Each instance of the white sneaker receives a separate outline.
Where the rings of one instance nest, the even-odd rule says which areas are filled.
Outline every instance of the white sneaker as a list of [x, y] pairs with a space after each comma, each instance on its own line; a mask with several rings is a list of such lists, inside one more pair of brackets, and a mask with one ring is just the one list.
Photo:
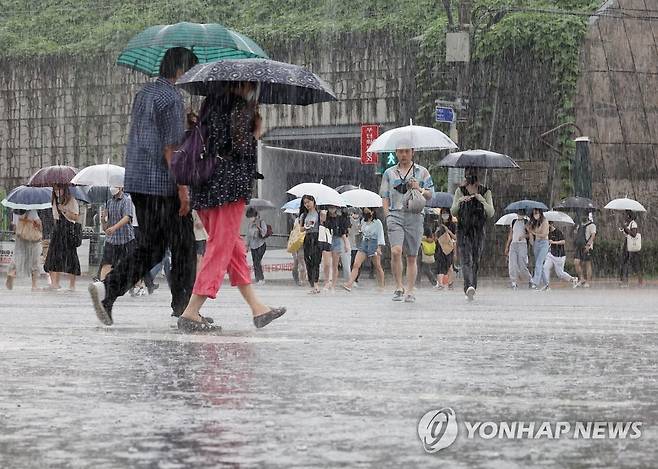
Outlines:
[[94, 282], [89, 285], [88, 290], [90, 294], [97, 318], [105, 325], [112, 325], [113, 321], [110, 312], [106, 310], [105, 306], [102, 303], [106, 295], [106, 291], [104, 283], [100, 281]]
[[579, 285], [579, 281], [577, 277], [572, 277], [571, 284], [572, 282], [572, 288], [576, 289]]
[[256, 282], [256, 285], [263, 286], [261, 285], [265, 285], [265, 280], [258, 280], [260, 281]]
[[466, 296], [468, 301], [473, 301], [473, 300], [475, 296], [476, 290], [475, 288], [471, 286], [471, 287], [468, 288], [466, 292]]

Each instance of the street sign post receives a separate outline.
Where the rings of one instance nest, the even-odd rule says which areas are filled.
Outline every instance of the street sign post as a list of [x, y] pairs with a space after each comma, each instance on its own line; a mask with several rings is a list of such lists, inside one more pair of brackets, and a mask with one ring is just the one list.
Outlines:
[[449, 107], [437, 106], [435, 110], [435, 120], [438, 122], [444, 122], [451, 123], [455, 122], [455, 112], [453, 108]]
[[379, 125], [361, 125], [361, 164], [368, 165], [372, 164], [377, 166], [378, 162], [378, 153], [370, 153], [366, 151], [377, 137], [379, 136]]

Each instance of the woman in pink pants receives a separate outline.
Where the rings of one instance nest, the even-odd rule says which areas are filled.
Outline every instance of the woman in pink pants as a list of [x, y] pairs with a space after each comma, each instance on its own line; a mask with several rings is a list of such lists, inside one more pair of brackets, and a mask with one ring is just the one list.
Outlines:
[[252, 311], [254, 324], [260, 329], [287, 312], [284, 307], [272, 308], [262, 303], [256, 296], [251, 284], [251, 276], [247, 263], [245, 246], [239, 234], [240, 225], [246, 204], [252, 193], [252, 187], [256, 174], [256, 138], [260, 133], [260, 118], [257, 113], [258, 86], [254, 83], [243, 82], [230, 85], [225, 94], [207, 96], [201, 112], [202, 123], [207, 125], [208, 130], [206, 155], [218, 156], [217, 165], [211, 177], [205, 184], [191, 187], [192, 207], [196, 210], [208, 234], [205, 255], [197, 275], [192, 295], [187, 307], [178, 321], [178, 329], [188, 332], [219, 331], [219, 327], [206, 321], [199, 313], [202, 306], [208, 298], [215, 298], [227, 271], [232, 286], [237, 286]]

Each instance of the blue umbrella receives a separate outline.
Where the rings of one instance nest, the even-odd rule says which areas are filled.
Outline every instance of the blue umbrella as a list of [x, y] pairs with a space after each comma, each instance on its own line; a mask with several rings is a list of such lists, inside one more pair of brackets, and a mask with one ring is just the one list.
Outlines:
[[510, 204], [505, 208], [505, 212], [516, 212], [520, 210], [530, 211], [534, 209], [539, 209], [543, 211], [547, 211], [549, 210], [547, 206], [541, 202], [529, 200], [520, 200]]
[[72, 195], [79, 201], [86, 203], [91, 203], [89, 197], [88, 197], [86, 192], [82, 187], [76, 186], [71, 186], [69, 189]]
[[12, 209], [31, 210], [47, 209], [51, 207], [52, 193], [52, 187], [32, 187], [21, 185], [12, 190], [0, 203], [5, 206]]
[[438, 192], [433, 195], [431, 200], [427, 202], [427, 207], [438, 208], [451, 208], [453, 201], [453, 195], [449, 193], [445, 192]]
[[287, 213], [294, 213], [299, 211], [301, 204], [301, 197], [290, 201], [283, 205], [281, 208], [283, 210]]

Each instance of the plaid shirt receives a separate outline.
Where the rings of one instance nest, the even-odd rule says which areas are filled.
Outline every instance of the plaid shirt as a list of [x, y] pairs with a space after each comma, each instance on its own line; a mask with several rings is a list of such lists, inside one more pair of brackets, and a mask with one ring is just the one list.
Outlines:
[[[133, 213], [133, 204], [129, 196], [124, 194], [121, 198], [113, 197], [107, 201], [106, 206], [108, 221], [108, 227], [113, 226], [120, 221], [123, 217], [128, 216], [132, 219]], [[114, 234], [106, 236], [106, 243], [114, 245], [122, 245], [134, 240], [134, 233], [132, 224], [129, 221], [129, 223], [121, 227]]]
[[164, 196], [175, 196], [177, 192], [175, 181], [169, 172], [164, 156], [164, 150], [166, 145], [177, 145], [183, 142], [184, 134], [184, 107], [182, 95], [169, 81], [160, 77], [155, 81], [147, 84], [135, 95], [131, 118], [131, 126], [126, 151], [125, 180], [124, 187], [126, 192]]

